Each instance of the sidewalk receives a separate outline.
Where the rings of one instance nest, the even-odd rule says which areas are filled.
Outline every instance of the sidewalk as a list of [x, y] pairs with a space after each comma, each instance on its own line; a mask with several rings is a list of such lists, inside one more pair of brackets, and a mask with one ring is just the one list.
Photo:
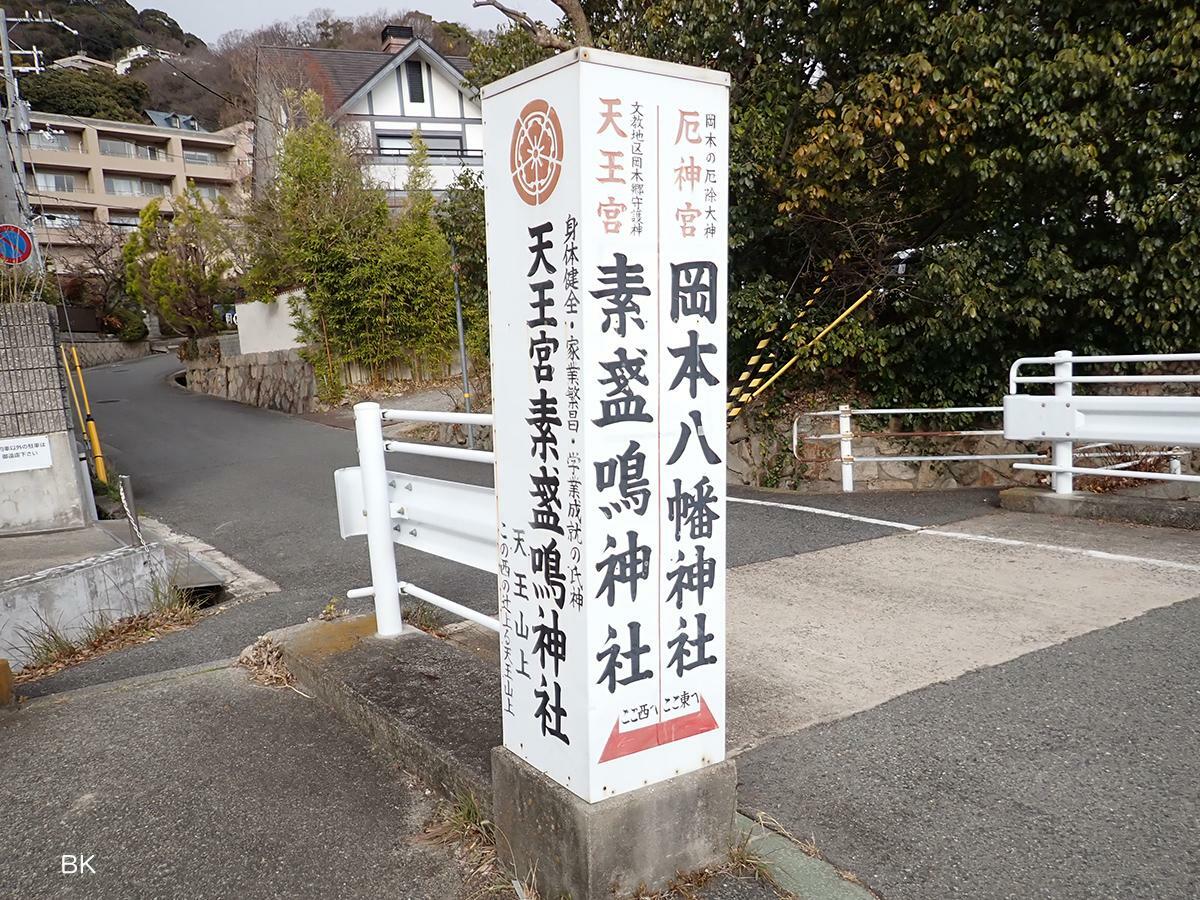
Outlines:
[[[174, 897], [299, 898], [399, 897], [408, 900], [443, 900], [463, 896], [464, 867], [447, 847], [419, 840], [434, 811], [433, 796], [398, 769], [371, 755], [340, 722], [316, 703], [287, 688], [268, 688], [252, 684], [243, 670], [219, 662], [58, 694], [0, 714], [0, 808], [5, 809], [6, 833], [0, 876], [0, 894], [16, 897], [77, 896], [112, 898]], [[727, 876], [711, 881], [697, 896], [706, 900], [770, 900], [780, 895], [752, 879]], [[95, 875], [62, 875], [62, 854], [90, 855]]]
[[[1, 893], [18, 898], [65, 894], [96, 897], [376, 897], [387, 894], [425, 900], [453, 897], [461, 879], [459, 867], [446, 849], [414, 842], [432, 812], [432, 800], [381, 765], [314, 704], [290, 690], [270, 689], [251, 684], [242, 670], [211, 664], [63, 694], [0, 715], [0, 808], [5, 809], [6, 833]], [[61, 875], [60, 856], [67, 853], [94, 854], [95, 875]]]

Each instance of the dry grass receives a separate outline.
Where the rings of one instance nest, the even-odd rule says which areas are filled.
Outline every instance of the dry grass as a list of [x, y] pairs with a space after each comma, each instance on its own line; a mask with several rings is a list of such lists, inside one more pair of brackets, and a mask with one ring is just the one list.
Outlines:
[[[429, 843], [451, 846], [465, 869], [463, 896], [468, 900], [499, 898], [518, 900], [541, 900], [535, 884], [535, 872], [528, 872], [524, 878], [517, 878], [501, 864], [497, 854], [497, 840], [505, 839], [493, 823], [485, 818], [476, 798], [470, 794], [464, 794], [451, 801], [440, 801], [434, 817], [421, 839]], [[729, 874], [754, 879], [766, 885], [782, 899], [791, 896], [776, 885], [769, 873], [765, 860], [757, 855], [750, 846], [750, 835], [745, 835], [730, 851], [725, 863], [686, 873], [678, 872], [663, 891], [652, 892], [643, 885], [631, 896], [629, 900], [700, 900], [702, 890], [716, 877]]]
[[258, 684], [269, 686], [295, 688], [295, 679], [283, 659], [282, 649], [269, 638], [260, 636], [256, 642], [243, 650], [238, 659], [237, 665], [248, 670], [252, 681]]
[[34, 681], [56, 673], [66, 668], [122, 648], [155, 640], [160, 636], [192, 625], [201, 615], [200, 609], [186, 594], [171, 586], [164, 588], [156, 586], [150, 609], [143, 613], [112, 620], [99, 613], [78, 638], [72, 638], [45, 618], [40, 618], [38, 628], [21, 631], [20, 636], [28, 646], [31, 662], [13, 679], [18, 683]]
[[416, 628], [437, 637], [445, 637], [445, 633], [433, 606], [420, 600], [405, 602], [402, 611], [402, 620]]
[[701, 891], [715, 878], [726, 875], [753, 879], [763, 884], [782, 898], [791, 896], [780, 888], [771, 877], [765, 860], [750, 847], [751, 835], [744, 835], [730, 850], [726, 861], [721, 864], [685, 873], [679, 871], [663, 891], [651, 892], [644, 886], [640, 887], [630, 900], [701, 900]]
[[466, 900], [481, 900], [492, 897], [522, 900], [540, 900], [531, 874], [523, 880], [514, 878], [502, 866], [497, 855], [496, 842], [498, 833], [491, 821], [486, 819], [476, 797], [470, 793], [463, 793], [453, 800], [439, 802], [433, 819], [426, 829], [422, 840], [430, 843], [450, 846], [465, 869], [463, 895]]
[[[1173, 449], [1168, 447], [1144, 447], [1114, 444], [1109, 446], [1088, 451], [1096, 454], [1095, 458], [1083, 460], [1078, 464], [1088, 467], [1104, 468], [1127, 463], [1133, 463], [1124, 467], [1134, 471], [1163, 473], [1169, 471], [1171, 457], [1151, 455]], [[1098, 476], [1094, 477], [1077, 473], [1074, 477], [1074, 486], [1076, 490], [1103, 494], [1115, 492], [1154, 483], [1143, 479]]]

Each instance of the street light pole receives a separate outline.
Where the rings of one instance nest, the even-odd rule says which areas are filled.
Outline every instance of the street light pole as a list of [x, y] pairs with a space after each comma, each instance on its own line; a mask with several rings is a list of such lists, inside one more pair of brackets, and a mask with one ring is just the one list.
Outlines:
[[[466, 413], [471, 414], [471, 399], [463, 319], [458, 267], [454, 242], [450, 239], [449, 244], [451, 254], [456, 313], [460, 358], [460, 364]], [[474, 426], [468, 422], [468, 448], [474, 449], [475, 445], [473, 432]]]

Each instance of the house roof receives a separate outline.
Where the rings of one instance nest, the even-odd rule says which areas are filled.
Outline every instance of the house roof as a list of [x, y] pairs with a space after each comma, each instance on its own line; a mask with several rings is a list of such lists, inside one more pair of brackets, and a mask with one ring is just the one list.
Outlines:
[[259, 48], [259, 61], [276, 61], [286, 66], [299, 68], [311, 86], [326, 98], [330, 109], [338, 109], [355, 93], [357, 89], [393, 58], [394, 54], [377, 51], [368, 51], [265, 46]]
[[111, 70], [116, 66], [112, 63], [94, 58], [85, 53], [77, 53], [54, 60], [53, 66], [61, 68], [103, 68]]
[[[195, 117], [189, 114], [181, 114], [171, 111], [164, 111], [145, 109], [145, 113], [156, 126], [166, 128], [176, 128], [181, 130], [200, 131], [206, 131]], [[173, 118], [177, 119], [178, 123], [172, 122]]]
[[440, 70], [446, 78], [457, 85], [461, 78], [462, 72], [420, 38], [414, 38], [399, 51], [393, 54], [389, 54], [386, 62], [357, 88], [338, 108], [339, 112], [346, 107], [351, 105], [358, 100], [403, 63], [411, 58], [420, 54], [436, 69]]
[[260, 62], [273, 60], [285, 66], [299, 68], [308, 83], [326, 98], [328, 111], [337, 111], [378, 80], [389, 69], [421, 51], [435, 63], [440, 63], [444, 72], [460, 76], [469, 69], [470, 63], [468, 57], [448, 57], [440, 54], [421, 39], [412, 39], [400, 52], [391, 52], [264, 46], [259, 48]]

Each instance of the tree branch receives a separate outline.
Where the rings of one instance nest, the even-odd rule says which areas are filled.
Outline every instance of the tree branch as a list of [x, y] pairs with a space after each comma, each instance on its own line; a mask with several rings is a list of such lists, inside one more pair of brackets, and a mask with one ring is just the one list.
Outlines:
[[586, 47], [594, 46], [593, 35], [586, 15], [579, 0], [552, 0], [563, 12], [571, 23], [575, 33], [577, 46]]
[[[474, 0], [473, 7], [493, 7], [529, 33], [535, 43], [543, 48], [562, 51], [572, 49], [574, 45], [559, 35], [552, 32], [541, 23], [534, 20], [524, 12], [506, 6], [498, 0]], [[552, 0], [568, 15], [576, 29], [580, 46], [591, 46], [592, 37], [586, 18], [577, 0]], [[582, 34], [576, 21], [577, 17], [584, 28]]]

